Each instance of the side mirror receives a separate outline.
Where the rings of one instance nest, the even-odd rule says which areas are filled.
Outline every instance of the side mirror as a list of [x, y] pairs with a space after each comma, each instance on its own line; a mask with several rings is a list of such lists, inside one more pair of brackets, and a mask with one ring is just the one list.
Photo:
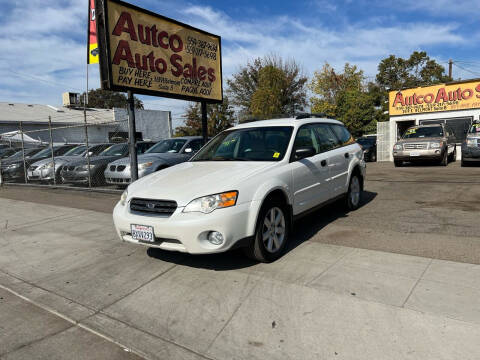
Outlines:
[[303, 147], [295, 149], [295, 160], [299, 160], [310, 157], [316, 154], [316, 150], [312, 147]]
[[184, 151], [184, 153], [188, 153], [186, 154], [191, 153], [193, 152], [192, 148], [186, 148]]

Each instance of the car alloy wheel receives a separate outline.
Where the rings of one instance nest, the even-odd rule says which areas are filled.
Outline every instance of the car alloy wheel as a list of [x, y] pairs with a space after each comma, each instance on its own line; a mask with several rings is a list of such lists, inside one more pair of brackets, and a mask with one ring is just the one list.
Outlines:
[[264, 218], [262, 229], [262, 240], [264, 244], [266, 250], [270, 253], [275, 253], [282, 248], [283, 243], [285, 239], [286, 225], [285, 217], [283, 211], [277, 207], [272, 207], [266, 214]]
[[359, 205], [361, 188], [360, 183], [360, 182], [357, 176], [353, 176], [351, 181], [350, 188], [349, 197], [350, 195], [350, 201], [354, 208], [355, 208]]

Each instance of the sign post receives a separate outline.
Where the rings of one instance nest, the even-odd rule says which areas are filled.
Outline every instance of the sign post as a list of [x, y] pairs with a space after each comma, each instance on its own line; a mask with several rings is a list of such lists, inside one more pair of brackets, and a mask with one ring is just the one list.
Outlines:
[[135, 103], [133, 93], [129, 89], [128, 94], [128, 107], [129, 129], [129, 134], [128, 138], [129, 144], [129, 149], [131, 170], [131, 182], [138, 180], [138, 166], [136, 146], [136, 136], [135, 113]]
[[207, 113], [207, 103], [204, 101], [202, 101], [201, 104], [202, 124], [202, 131], [203, 143], [206, 144], [208, 140], [208, 132]]

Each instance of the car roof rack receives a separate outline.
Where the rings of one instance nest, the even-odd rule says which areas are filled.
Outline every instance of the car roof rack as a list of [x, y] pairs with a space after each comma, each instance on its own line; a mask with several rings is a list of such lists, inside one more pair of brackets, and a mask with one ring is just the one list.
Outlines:
[[333, 119], [335, 118], [324, 113], [300, 113], [294, 118], [297, 120], [305, 119], [310, 118], [324, 118]]

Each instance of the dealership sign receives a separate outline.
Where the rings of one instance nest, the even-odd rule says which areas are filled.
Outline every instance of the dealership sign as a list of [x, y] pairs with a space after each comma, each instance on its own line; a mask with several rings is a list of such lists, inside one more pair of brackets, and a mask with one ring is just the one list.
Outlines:
[[218, 102], [223, 101], [221, 55], [221, 41], [220, 37], [178, 22], [118, 0], [96, 0], [97, 29], [100, 52], [100, 68], [102, 88], [117, 91], [130, 91], [141, 94], [197, 101]]
[[434, 86], [396, 91], [389, 92], [389, 112], [390, 116], [435, 112], [462, 110], [476, 108], [480, 108], [480, 80], [473, 82], [467, 82], [451, 84], [443, 84]]

